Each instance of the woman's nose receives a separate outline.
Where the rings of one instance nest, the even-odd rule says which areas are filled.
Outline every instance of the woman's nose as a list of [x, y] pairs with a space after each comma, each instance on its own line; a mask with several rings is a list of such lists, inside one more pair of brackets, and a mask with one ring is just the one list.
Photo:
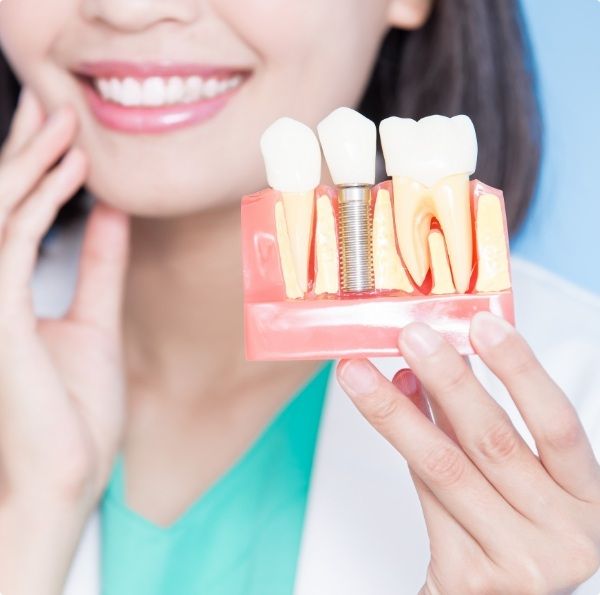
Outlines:
[[86, 18], [92, 20], [99, 20], [114, 28], [131, 32], [143, 30], [161, 21], [168, 21], [191, 22], [197, 18], [202, 0], [83, 0], [83, 13]]

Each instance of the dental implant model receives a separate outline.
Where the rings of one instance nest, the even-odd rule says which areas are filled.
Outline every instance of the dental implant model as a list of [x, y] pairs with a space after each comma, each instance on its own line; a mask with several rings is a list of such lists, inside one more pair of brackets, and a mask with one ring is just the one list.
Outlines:
[[463, 354], [473, 353], [468, 337], [470, 320], [477, 311], [491, 311], [513, 323], [514, 319], [506, 220], [502, 192], [469, 177], [476, 169], [477, 141], [474, 128], [468, 116], [430, 116], [419, 121], [394, 117], [383, 120], [379, 127], [387, 172], [393, 178], [375, 185], [376, 124], [349, 108], [338, 108], [317, 126], [319, 138], [335, 187], [320, 185], [321, 153], [317, 136], [305, 125], [289, 118], [280, 118], [265, 131], [260, 143], [271, 188], [243, 197], [241, 210], [246, 358], [258, 360], [398, 356], [397, 332], [409, 322], [421, 320], [439, 331]]
[[317, 128], [323, 150], [333, 181], [337, 185], [338, 221], [337, 227], [340, 259], [341, 288], [343, 292], [367, 292], [374, 289], [374, 280], [371, 203], [371, 189], [375, 181], [376, 139], [377, 134], [375, 124], [357, 112], [341, 106], [321, 122]]

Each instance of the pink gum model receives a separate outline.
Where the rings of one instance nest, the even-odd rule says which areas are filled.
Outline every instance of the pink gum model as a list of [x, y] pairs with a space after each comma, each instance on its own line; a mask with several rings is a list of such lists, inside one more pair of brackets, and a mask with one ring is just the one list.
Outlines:
[[[466, 294], [431, 295], [431, 271], [422, 286], [410, 294], [400, 291], [380, 290], [358, 295], [315, 295], [312, 288], [314, 281], [314, 244], [311, 248], [309, 290], [304, 299], [287, 299], [280, 261], [274, 214], [275, 204], [281, 195], [271, 188], [243, 197], [241, 211], [246, 358], [250, 360], [325, 359], [360, 357], [402, 356], [397, 343], [399, 331], [410, 322], [418, 321], [426, 323], [438, 331], [462, 354], [474, 353], [468, 335], [471, 318], [479, 311], [490, 311], [514, 324], [513, 296], [511, 289], [487, 293], [476, 293], [474, 289], [477, 273], [477, 255], [474, 251], [470, 288]], [[493, 194], [499, 197], [503, 213], [505, 236], [508, 248], [508, 237], [502, 192], [473, 179], [470, 184], [473, 233], [474, 237], [478, 200], [484, 194]], [[336, 189], [321, 185], [315, 192], [315, 197], [325, 194], [330, 196], [336, 213]], [[380, 188], [386, 188], [392, 196], [392, 184], [389, 180], [372, 187], [372, 202]]]

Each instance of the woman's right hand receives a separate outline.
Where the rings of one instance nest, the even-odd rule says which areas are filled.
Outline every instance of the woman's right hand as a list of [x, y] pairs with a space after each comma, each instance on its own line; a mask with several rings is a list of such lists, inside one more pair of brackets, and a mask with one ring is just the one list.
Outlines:
[[85, 181], [88, 161], [81, 149], [72, 146], [77, 130], [76, 114], [70, 106], [58, 109], [46, 119], [39, 102], [29, 90], [23, 93], [9, 135], [0, 155], [0, 593], [59, 593], [81, 531], [106, 482], [121, 435], [124, 415], [124, 384], [120, 335], [122, 294], [127, 260], [128, 216], [103, 204], [96, 204], [88, 222], [80, 259], [80, 272], [74, 300], [67, 314], [61, 319], [38, 319], [34, 313], [30, 284], [41, 240], [61, 207]]

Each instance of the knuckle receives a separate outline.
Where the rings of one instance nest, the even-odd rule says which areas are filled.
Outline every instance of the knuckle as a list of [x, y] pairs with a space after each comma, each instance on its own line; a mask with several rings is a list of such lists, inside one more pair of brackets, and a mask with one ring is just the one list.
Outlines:
[[463, 389], [470, 379], [471, 371], [462, 361], [457, 364], [447, 369], [440, 380], [440, 385], [437, 392], [448, 395], [454, 393]]
[[512, 375], [520, 377], [528, 377], [540, 367], [539, 362], [531, 350], [521, 340], [516, 334], [507, 339], [506, 349], [505, 353], [510, 354], [509, 366]]
[[389, 425], [390, 421], [395, 417], [399, 407], [398, 400], [389, 395], [385, 395], [379, 399], [376, 396], [372, 397], [373, 401], [369, 416], [372, 423], [377, 427], [382, 427]]
[[476, 568], [468, 568], [464, 574], [460, 590], [455, 591], [464, 595], [501, 595], [499, 594], [507, 595], [502, 590], [497, 581], [488, 573]]
[[39, 237], [39, 233], [31, 219], [23, 214], [19, 214], [12, 218], [7, 225], [6, 230], [6, 240], [10, 243], [16, 242], [37, 243]]
[[499, 420], [495, 421], [488, 429], [480, 434], [474, 441], [474, 449], [477, 454], [481, 455], [487, 460], [500, 463], [510, 459], [518, 452], [521, 439], [510, 421], [506, 416], [502, 416]]
[[510, 592], [514, 595], [546, 595], [549, 591], [547, 581], [547, 572], [544, 572], [537, 561], [533, 557], [521, 554], [518, 561], [513, 562], [514, 575], [517, 580], [513, 581], [515, 585]]
[[600, 567], [600, 552], [598, 546], [591, 537], [579, 531], [573, 531], [567, 536], [562, 557], [565, 563], [563, 567], [568, 569], [570, 581], [576, 584], [582, 583], [595, 573]]
[[463, 456], [457, 447], [445, 444], [442, 444], [435, 447], [429, 452], [425, 456], [422, 463], [424, 472], [429, 480], [442, 487], [450, 487], [460, 483], [466, 472], [466, 462]]
[[569, 449], [581, 443], [584, 436], [584, 431], [577, 415], [569, 406], [567, 409], [554, 417], [556, 421], [542, 431], [542, 441], [554, 449], [559, 450]]
[[496, 586], [487, 581], [486, 578], [481, 575], [471, 572], [464, 578], [464, 587], [461, 587], [461, 591], [456, 591], [457, 595], [460, 593], [462, 595], [502, 595], [497, 586]]

